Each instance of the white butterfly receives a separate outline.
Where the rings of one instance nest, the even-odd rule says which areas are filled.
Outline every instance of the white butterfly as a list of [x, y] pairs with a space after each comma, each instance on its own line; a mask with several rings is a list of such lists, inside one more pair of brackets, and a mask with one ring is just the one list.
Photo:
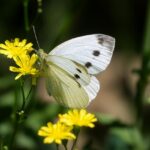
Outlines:
[[87, 106], [96, 96], [100, 88], [99, 81], [92, 75], [95, 75], [106, 69], [106, 68], [110, 62], [113, 52], [115, 44], [115, 39], [109, 36], [101, 34], [94, 34], [92, 35], [88, 35], [75, 38], [67, 41], [59, 45], [55, 48], [48, 54], [41, 51], [40, 54], [45, 63], [44, 68], [46, 73], [47, 79], [47, 89], [50, 94], [54, 97], [57, 102], [71, 108], [83, 108]]

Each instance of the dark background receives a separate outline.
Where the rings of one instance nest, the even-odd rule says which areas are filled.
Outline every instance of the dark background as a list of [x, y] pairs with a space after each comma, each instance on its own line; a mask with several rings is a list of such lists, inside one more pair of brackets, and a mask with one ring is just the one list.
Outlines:
[[[55, 46], [64, 41], [74, 37], [90, 34], [99, 33], [110, 35], [116, 38], [116, 46], [112, 60], [112, 61], [108, 69], [101, 75], [97, 77], [101, 82], [101, 90], [96, 99], [88, 108], [90, 111], [107, 113], [114, 116], [118, 119], [122, 120], [125, 124], [131, 124], [134, 120], [133, 97], [135, 90], [135, 86], [137, 79], [137, 75], [130, 74], [135, 65], [139, 67], [141, 55], [143, 51], [143, 43], [145, 34], [145, 30], [148, 0], [92, 0], [43, 0], [40, 7], [37, 0], [29, 0], [29, 4], [27, 9], [29, 22], [29, 30], [26, 30], [25, 25], [24, 7], [23, 2], [28, 0], [0, 0], [0, 43], [4, 43], [5, 40], [10, 40], [17, 37], [21, 39], [27, 38], [29, 42], [34, 42], [34, 48], [38, 49], [34, 34], [32, 28], [34, 24], [38, 40], [41, 48], [48, 52]], [[36, 106], [24, 125], [20, 129], [16, 142], [16, 149], [21, 149], [29, 150], [38, 149], [43, 150], [56, 148], [55, 147], [43, 144], [41, 138], [37, 137], [37, 131], [41, 125], [46, 124], [46, 122], [56, 120], [56, 115], [64, 109], [54, 103], [48, 106], [49, 99], [43, 90], [43, 82], [41, 81], [37, 90], [37, 92], [40, 96], [35, 98], [37, 102]], [[3, 138], [7, 140], [7, 138], [13, 129], [9, 121], [12, 120], [12, 106], [15, 102], [11, 99], [14, 95], [14, 89], [18, 86], [14, 80], [15, 74], [9, 71], [9, 67], [12, 62], [4, 57], [0, 55], [0, 143]], [[114, 150], [142, 150], [143, 149], [138, 149], [141, 139], [134, 141], [139, 134], [133, 134], [132, 142], [124, 142], [119, 138], [108, 132], [111, 126], [108, 122], [107, 126], [100, 121], [100, 125], [97, 126], [94, 131], [89, 132], [88, 136], [93, 138], [95, 145], [99, 145], [98, 149], [102, 147], [107, 150], [113, 150], [112, 148], [115, 147]], [[123, 126], [115, 122], [112, 127], [121, 127]], [[89, 147], [90, 140], [85, 150], [96, 150]], [[37, 13], [37, 9], [42, 9], [42, 13]], [[134, 144], [136, 145], [134, 149], [131, 148]], [[81, 145], [85, 142], [81, 140]], [[149, 113], [146, 113], [148, 119]], [[126, 134], [126, 130], [122, 132]], [[106, 137], [106, 144], [104, 141]], [[95, 133], [94, 136], [91, 132]]]
[[[53, 41], [57, 39], [57, 43], [73, 37], [89, 34], [96, 33], [102, 33], [114, 36], [116, 39], [117, 43], [116, 45], [118, 50], [133, 50], [140, 51], [141, 47], [145, 21], [147, 5], [147, 0], [126, 0], [122, 1], [118, 0], [104, 0], [106, 1], [96, 0], [93, 1], [89, 0], [62, 0], [43, 0], [42, 7], [43, 12], [37, 15], [37, 1], [33, 0], [30, 0], [28, 12], [29, 12], [29, 19], [30, 25], [34, 24], [36, 29], [40, 45], [45, 49], [49, 49], [51, 42], [54, 46]], [[32, 29], [30, 31], [26, 32], [24, 28], [24, 12], [22, 1], [12, 0], [9, 1], [1, 0], [1, 6], [0, 4], [1, 11], [0, 20], [0, 39], [2, 43], [6, 39], [11, 39], [15, 37], [20, 37], [24, 38], [29, 37], [34, 40]], [[58, 38], [58, 34], [62, 36]]]

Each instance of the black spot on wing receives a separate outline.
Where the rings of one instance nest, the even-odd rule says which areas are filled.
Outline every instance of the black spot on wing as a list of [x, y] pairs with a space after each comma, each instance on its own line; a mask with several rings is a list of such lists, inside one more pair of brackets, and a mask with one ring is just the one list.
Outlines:
[[78, 79], [81, 77], [77, 74], [74, 74], [74, 76], [77, 80]]
[[105, 35], [99, 35], [101, 34], [97, 35], [97, 39], [99, 44], [108, 48], [108, 49], [113, 50], [114, 48], [115, 43], [115, 39], [113, 37]]
[[100, 51], [98, 50], [94, 50], [93, 53], [94, 56], [99, 56], [100, 55]]
[[92, 63], [88, 62], [87, 63], [86, 61], [85, 66], [88, 68], [92, 66]]
[[[80, 79], [80, 76], [78, 74], [74, 74], [74, 76], [76, 79]], [[80, 83], [77, 81], [78, 86], [81, 87]]]
[[105, 40], [101, 35], [97, 35], [98, 43], [102, 45], [103, 45], [103, 44]]
[[83, 73], [82, 72], [80, 69], [76, 68], [76, 69], [79, 73]]

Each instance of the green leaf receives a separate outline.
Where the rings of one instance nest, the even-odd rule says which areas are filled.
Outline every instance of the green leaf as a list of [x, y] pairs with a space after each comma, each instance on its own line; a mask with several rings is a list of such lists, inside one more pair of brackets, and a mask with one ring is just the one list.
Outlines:
[[145, 144], [142, 138], [142, 136], [140, 132], [137, 128], [112, 128], [111, 130], [110, 128], [110, 133], [113, 135], [117, 136], [121, 139], [126, 143], [127, 143], [127, 144], [132, 146], [134, 150], [142, 150], [146, 149], [144, 147], [145, 145], [143, 144]]
[[9, 75], [5, 76], [0, 78], [0, 89], [5, 89], [10, 87], [15, 84], [15, 81], [13, 77]]
[[1, 121], [0, 126], [0, 135], [1, 137], [5, 137], [5, 136], [10, 134], [12, 131], [12, 127], [10, 123], [11, 122], [4, 122], [2, 123]]
[[50, 103], [52, 104], [47, 105], [41, 109], [34, 110], [34, 113], [33, 111], [31, 115], [30, 113], [30, 117], [26, 120], [26, 125], [31, 128], [35, 131], [37, 131], [40, 127], [41, 126], [44, 124], [45, 124], [45, 122], [51, 121], [57, 119], [58, 115], [59, 111], [60, 113], [61, 106], [55, 103]]
[[127, 142], [126, 144], [122, 139], [115, 135], [109, 134], [107, 138], [104, 146], [105, 148], [103, 149], [108, 150], [131, 150], [130, 146]]
[[10, 91], [0, 97], [0, 106], [3, 107], [8, 106], [12, 106], [14, 102], [14, 95], [13, 91]]
[[117, 118], [114, 117], [114, 116], [107, 114], [101, 113], [97, 113], [96, 116], [98, 120], [98, 122], [104, 125], [108, 125], [114, 123], [114, 122], [118, 122]]
[[150, 104], [150, 97], [149, 97], [147, 98], [146, 98], [144, 102], [146, 103], [144, 104]]
[[36, 144], [32, 138], [27, 135], [24, 134], [20, 132], [20, 133], [17, 134], [17, 138], [16, 143], [18, 148], [19, 147], [29, 149], [34, 149], [36, 146]]

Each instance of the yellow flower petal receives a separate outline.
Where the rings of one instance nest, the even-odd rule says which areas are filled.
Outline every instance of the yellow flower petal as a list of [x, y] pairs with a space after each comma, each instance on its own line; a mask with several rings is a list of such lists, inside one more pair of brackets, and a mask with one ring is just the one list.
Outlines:
[[14, 46], [18, 46], [19, 44], [19, 38], [15, 38], [14, 42]]
[[11, 41], [7, 40], [6, 39], [5, 44], [0, 44], [0, 50], [1, 48], [0, 53], [1, 54], [5, 55], [9, 58], [13, 58], [18, 57], [22, 55], [24, 55], [29, 53], [33, 50], [33, 46], [32, 48], [33, 44], [31, 43], [27, 43], [27, 40], [25, 39], [21, 41], [20, 42], [19, 38], [15, 38], [15, 39]]
[[24, 74], [20, 73], [15, 77], [15, 80], [17, 80]]
[[39, 57], [35, 54], [34, 53], [31, 57], [28, 55], [20, 55], [19, 57], [15, 57], [14, 59], [15, 63], [19, 66], [17, 67], [11, 66], [10, 65], [9, 70], [13, 72], [17, 72], [20, 73], [16, 76], [15, 80], [19, 79], [20, 77], [24, 75], [28, 75], [37, 76], [39, 74], [39, 70], [34, 67], [35, 64], [38, 58]]
[[70, 110], [68, 113], [61, 115], [60, 113], [59, 116], [60, 122], [61, 122], [67, 125], [71, 126], [75, 125], [78, 126], [82, 127], [80, 126], [85, 126], [93, 128], [94, 126], [94, 122], [98, 121], [97, 120], [94, 115], [94, 114], [89, 113], [84, 109], [79, 110], [77, 109], [72, 109], [74, 110]]
[[71, 134], [72, 127], [66, 126], [66, 125], [59, 122], [55, 123], [57, 124], [53, 124], [51, 122], [47, 123], [47, 126], [40, 127], [42, 128], [38, 131], [38, 135], [44, 137], [44, 141], [42, 142], [46, 143], [50, 143], [54, 142], [58, 144], [61, 144], [62, 142], [62, 140], [69, 140], [74, 139], [76, 138], [74, 134], [72, 132]]

